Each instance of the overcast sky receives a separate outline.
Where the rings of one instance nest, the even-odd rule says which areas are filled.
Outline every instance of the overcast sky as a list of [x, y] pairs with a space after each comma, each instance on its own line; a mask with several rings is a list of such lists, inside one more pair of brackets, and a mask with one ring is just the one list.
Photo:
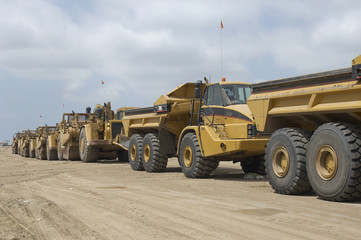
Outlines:
[[84, 112], [86, 107], [111, 100], [114, 109], [124, 106], [150, 107], [157, 98], [183, 83], [197, 81], [205, 76], [215, 82], [221, 79], [221, 39], [220, 20], [224, 26], [222, 31], [223, 75], [230, 81], [258, 82], [351, 66], [351, 60], [361, 53], [361, 26], [359, 19], [361, 4], [355, 0], [263, 0], [242, 1], [214, 0], [193, 1], [99, 0], [0, 0], [0, 141], [12, 138], [13, 133], [25, 129], [34, 129], [44, 123], [52, 125], [60, 121], [63, 112]]

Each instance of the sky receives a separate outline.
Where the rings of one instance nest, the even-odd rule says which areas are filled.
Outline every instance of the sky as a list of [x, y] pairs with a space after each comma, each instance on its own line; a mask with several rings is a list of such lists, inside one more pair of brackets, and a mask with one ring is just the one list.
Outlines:
[[[26, 129], [34, 129], [40, 125], [53, 125], [62, 120], [62, 112], [84, 112], [87, 106], [93, 107], [98, 103], [111, 102], [114, 110], [120, 107], [143, 107], [152, 106], [155, 100], [183, 83], [196, 81], [206, 77], [213, 82], [220, 81], [221, 77], [226, 77], [227, 81], [259, 82], [352, 66], [350, 61], [361, 53], [361, 25], [358, 19], [361, 6], [357, 0], [237, 0], [186, 0], [182, 1], [166, 0], [24, 0], [0, 0], [0, 141], [11, 140], [14, 133]], [[221, 20], [224, 28], [220, 28]]]

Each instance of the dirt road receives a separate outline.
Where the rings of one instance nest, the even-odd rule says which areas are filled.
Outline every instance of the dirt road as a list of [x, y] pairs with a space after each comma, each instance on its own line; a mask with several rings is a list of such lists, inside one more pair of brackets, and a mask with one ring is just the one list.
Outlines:
[[319, 200], [315, 195], [299, 196], [287, 196], [275, 194], [266, 180], [244, 180], [240, 165], [227, 162], [222, 163], [209, 179], [185, 179], [176, 159], [171, 159], [166, 172], [153, 174], [132, 171], [127, 163], [111, 162], [88, 163], [61, 161], [48, 161], [25, 158], [12, 154], [9, 147], [1, 147], [0, 155], [0, 239], [278, 239], [361, 239], [361, 202], [351, 203], [336, 203]]

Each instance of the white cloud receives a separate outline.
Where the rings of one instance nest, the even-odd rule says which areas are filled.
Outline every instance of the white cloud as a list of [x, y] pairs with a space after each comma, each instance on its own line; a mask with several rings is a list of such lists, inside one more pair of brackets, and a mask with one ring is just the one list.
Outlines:
[[[220, 49], [220, 20], [223, 20], [223, 72], [228, 80], [254, 81], [267, 80], [272, 76], [282, 77], [349, 66], [351, 59], [361, 52], [359, 41], [361, 33], [357, 18], [359, 10], [358, 1], [352, 0], [313, 1], [309, 0], [243, 1], [230, 0], [150, 1], [129, 1], [107, 0], [81, 1], [11, 0], [13, 1], [1, 1], [0, 16], [0, 81], [5, 78], [34, 83], [34, 88], [44, 88], [44, 92], [55, 91], [62, 99], [56, 101], [88, 105], [111, 100], [114, 108], [121, 106], [151, 105], [160, 95], [170, 91], [180, 84], [208, 77], [214, 82], [220, 79], [221, 64]], [[49, 81], [61, 87], [53, 89]], [[106, 83], [103, 87], [100, 83], [101, 79]], [[49, 101], [49, 105], [55, 102]]]

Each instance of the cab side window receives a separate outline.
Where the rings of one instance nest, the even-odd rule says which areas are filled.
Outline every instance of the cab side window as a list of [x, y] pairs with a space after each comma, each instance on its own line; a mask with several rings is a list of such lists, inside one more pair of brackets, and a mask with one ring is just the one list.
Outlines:
[[212, 105], [223, 106], [221, 91], [221, 86], [218, 84], [214, 84], [216, 85], [211, 85], [206, 88], [205, 99], [208, 105]]

